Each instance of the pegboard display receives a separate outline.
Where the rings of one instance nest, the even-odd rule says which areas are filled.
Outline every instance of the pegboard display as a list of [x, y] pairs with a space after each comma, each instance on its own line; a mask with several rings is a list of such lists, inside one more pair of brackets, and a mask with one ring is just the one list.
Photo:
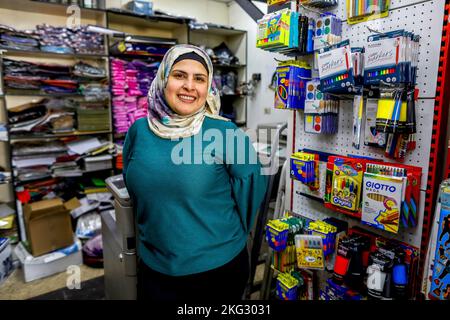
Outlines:
[[[363, 141], [364, 125], [362, 129], [361, 146], [359, 150], [355, 149], [352, 145], [353, 118], [352, 117], [352, 101], [341, 101], [339, 117], [339, 126], [338, 133], [334, 135], [308, 134], [304, 132], [304, 119], [303, 112], [297, 112], [295, 119], [296, 125], [295, 145], [297, 151], [301, 149], [310, 149], [338, 155], [354, 155], [368, 157], [396, 163], [396, 161], [385, 157], [384, 152], [384, 148], [377, 148], [364, 145]], [[409, 165], [422, 167], [423, 172], [421, 182], [421, 190], [426, 191], [428, 171], [428, 164], [430, 152], [430, 144], [432, 131], [434, 100], [428, 99], [420, 99], [416, 102], [417, 114], [417, 144], [416, 149], [407, 153], [405, 163]]]
[[[393, 10], [411, 6], [416, 5], [420, 5], [427, 2], [432, 2], [435, 0], [391, 0], [390, 3], [389, 11], [393, 11]], [[346, 22], [347, 16], [346, 0], [342, 1], [343, 0], [339, 1], [339, 5], [338, 7], [328, 11], [333, 13], [342, 20]]]
[[[374, 233], [379, 234], [386, 238], [394, 238], [405, 242], [420, 248], [421, 244], [421, 232], [423, 224], [423, 214], [419, 214], [418, 222], [416, 228], [412, 229], [400, 229], [398, 234], [394, 234], [362, 224], [359, 219], [353, 218], [344, 214], [336, 212], [327, 208], [319, 201], [301, 195], [302, 189], [301, 183], [298, 181], [294, 181], [293, 188], [293, 201], [294, 213], [298, 213], [307, 218], [315, 220], [322, 220], [328, 217], [334, 217], [348, 222], [350, 227], [355, 226], [359, 226]], [[421, 191], [420, 198], [420, 206], [418, 212], [423, 213], [425, 204], [425, 191]]]
[[[404, 29], [420, 36], [420, 49], [416, 89], [419, 89], [419, 97], [424, 98], [434, 98], [436, 93], [437, 74], [439, 62], [439, 56], [441, 44], [442, 27], [441, 23], [444, 12], [444, 6], [445, 0], [434, 0], [418, 4], [412, 5], [398, 9], [390, 10], [389, 17], [353, 25], [343, 22], [343, 39], [350, 39], [352, 47], [363, 46], [367, 43], [367, 36], [375, 34], [367, 29], [367, 26], [380, 32], [385, 32], [393, 30]], [[433, 25], [433, 21], [439, 21], [439, 25]]]
[[[324, 207], [323, 203], [301, 195], [302, 187], [300, 182], [292, 181], [291, 200], [293, 212], [312, 219], [321, 219], [332, 216], [349, 222], [350, 227], [356, 225], [389, 238], [395, 238], [420, 248], [422, 239], [422, 232], [424, 220], [425, 200], [429, 172], [430, 150], [431, 145], [438, 71], [441, 48], [442, 24], [444, 13], [445, 0], [420, 1], [416, 0], [391, 0], [390, 12], [388, 17], [371, 21], [350, 25], [346, 23], [346, 0], [339, 0], [339, 6], [332, 11], [344, 21], [343, 26], [342, 39], [349, 39], [352, 47], [365, 46], [368, 35], [375, 34], [366, 27], [382, 32], [404, 29], [420, 36], [420, 46], [418, 74], [416, 87], [419, 91], [419, 99], [416, 103], [417, 121], [417, 145], [415, 150], [408, 152], [404, 164], [421, 167], [423, 171], [421, 185], [420, 206], [418, 212], [419, 221], [417, 227], [410, 229], [401, 229], [397, 235], [364, 225], [359, 220], [331, 210]], [[294, 111], [290, 123], [291, 142], [295, 151], [303, 149], [310, 149], [340, 155], [349, 155], [369, 157], [395, 163], [399, 162], [385, 157], [384, 150], [364, 145], [364, 127], [361, 131], [361, 146], [359, 150], [352, 147], [353, 120], [352, 101], [341, 101], [339, 120], [339, 132], [335, 135], [324, 135], [308, 134], [304, 132], [304, 115], [302, 111]]]

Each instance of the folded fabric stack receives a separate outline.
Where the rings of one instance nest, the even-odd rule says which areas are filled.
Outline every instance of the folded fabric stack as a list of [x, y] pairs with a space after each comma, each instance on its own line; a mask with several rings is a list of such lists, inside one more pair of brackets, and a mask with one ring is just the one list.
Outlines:
[[77, 62], [79, 63], [75, 64], [72, 71], [73, 75], [74, 75], [82, 79], [104, 79], [106, 76], [106, 70], [103, 68], [96, 67], [83, 62]]
[[39, 36], [40, 46], [42, 51], [58, 53], [69, 53], [92, 54], [104, 54], [105, 51], [104, 46], [104, 37], [101, 35], [96, 33], [88, 32], [86, 25], [78, 28], [72, 29], [64, 27], [58, 27], [50, 26], [46, 24], [36, 26], [36, 32]]
[[21, 50], [35, 51], [39, 50], [39, 38], [34, 31], [18, 31], [11, 27], [4, 25], [0, 25], [0, 46], [6, 48]]
[[19, 31], [11, 27], [4, 25], [0, 25], [0, 46], [7, 48], [19, 50], [36, 51], [40, 50], [46, 52], [65, 54], [105, 54], [104, 36], [100, 34], [87, 31], [87, 26], [83, 26], [75, 28], [57, 27], [44, 24], [36, 26], [36, 30], [24, 31]]
[[105, 69], [93, 66], [82, 62], [78, 63], [74, 66], [53, 64], [35, 63], [24, 61], [19, 61], [8, 59], [3, 59], [4, 75], [4, 81], [7, 88], [29, 90], [41, 90], [46, 93], [76, 94], [80, 92], [87, 94], [89, 99], [98, 99], [103, 100], [108, 98], [109, 89], [107, 85], [102, 85], [94, 83], [80, 86], [80, 82], [88, 80], [96, 80], [103, 79], [107, 76]]
[[151, 83], [156, 75], [157, 70], [159, 63], [148, 64], [139, 60], [135, 60], [131, 62], [127, 62], [119, 59], [115, 59], [111, 62], [112, 76], [112, 92], [114, 96], [112, 100], [114, 119], [115, 133], [126, 133], [131, 125], [138, 119], [147, 116], [148, 108], [147, 96]]

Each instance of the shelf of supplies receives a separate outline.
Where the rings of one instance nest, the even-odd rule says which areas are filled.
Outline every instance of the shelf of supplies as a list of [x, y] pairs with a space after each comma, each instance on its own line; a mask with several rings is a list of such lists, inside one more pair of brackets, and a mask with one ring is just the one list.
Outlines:
[[46, 93], [41, 91], [25, 90], [20, 90], [8, 89], [5, 94], [5, 96], [32, 96], [53, 97], [83, 97], [86, 96], [80, 93]]
[[233, 65], [217, 64], [213, 64], [213, 67], [222, 68], [230, 68], [235, 69], [244, 68], [247, 66], [245, 65], [238, 65], [240, 64]]
[[131, 25], [149, 27], [153, 27], [161, 29], [172, 30], [184, 25], [188, 22], [189, 18], [180, 18], [157, 14], [151, 15], [143, 15], [134, 13], [130, 11], [119, 9], [107, 9], [108, 19], [109, 23], [117, 23], [123, 25]]
[[139, 58], [137, 59], [142, 59], [149, 58], [161, 60], [165, 56], [163, 55], [152, 55], [134, 54], [110, 54], [110, 56], [116, 58], [120, 58], [124, 59], [126, 58], [130, 59], [130, 58], [134, 59]]
[[242, 35], [246, 34], [246, 31], [223, 26], [219, 26], [210, 24], [206, 24], [208, 28], [206, 29], [201, 28], [197, 29], [190, 29], [189, 31], [192, 33], [207, 34], [211, 34], [223, 36], [231, 36]]
[[[66, 4], [47, 2], [49, 1], [33, 0], [15, 0], [13, 1], [1, 1], [0, 8], [12, 10], [22, 11], [34, 13], [44, 13], [50, 15], [55, 15], [68, 16], [73, 13], [67, 9], [71, 6]], [[105, 16], [105, 10], [98, 8], [88, 8], [81, 6], [77, 6], [81, 11], [81, 15], [83, 19], [95, 19]]]
[[64, 59], [99, 59], [108, 58], [108, 54], [93, 54], [71, 53], [60, 53], [48, 52], [40, 50], [33, 51], [27, 50], [22, 50], [4, 47], [5, 46], [0, 46], [0, 51], [3, 51], [3, 55], [14, 56], [37, 57], [56, 57]]
[[88, 171], [84, 170], [81, 170], [81, 175], [73, 176], [54, 176], [51, 174], [44, 176], [33, 178], [22, 181], [17, 179], [14, 184], [17, 186], [24, 185], [30, 183], [41, 181], [43, 181], [47, 179], [54, 179], [77, 178], [81, 178], [87, 174], [102, 173], [100, 172], [107, 171], [111, 171], [115, 169], [112, 166], [111, 168], [95, 170]]
[[23, 141], [32, 140], [49, 139], [53, 139], [69, 137], [78, 136], [92, 135], [105, 134], [110, 134], [113, 132], [109, 130], [107, 131], [76, 131], [68, 133], [62, 134], [48, 134], [38, 135], [37, 133], [32, 136], [30, 135], [25, 135], [11, 134], [10, 140], [13, 141]]

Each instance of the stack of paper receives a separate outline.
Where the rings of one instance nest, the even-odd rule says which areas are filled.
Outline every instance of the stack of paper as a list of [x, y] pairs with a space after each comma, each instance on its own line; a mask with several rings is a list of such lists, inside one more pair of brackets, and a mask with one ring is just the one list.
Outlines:
[[105, 108], [85, 109], [81, 108], [77, 110], [78, 126], [78, 131], [106, 131], [110, 129], [110, 113], [109, 109]]

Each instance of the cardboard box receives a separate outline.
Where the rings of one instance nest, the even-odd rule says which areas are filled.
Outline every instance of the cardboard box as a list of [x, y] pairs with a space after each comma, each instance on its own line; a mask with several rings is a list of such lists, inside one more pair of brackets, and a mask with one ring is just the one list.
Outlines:
[[72, 238], [72, 243], [69, 247], [38, 257], [34, 257], [27, 251], [22, 243], [19, 243], [14, 250], [15, 255], [17, 256], [21, 263], [25, 282], [28, 282], [46, 277], [61, 272], [66, 272], [69, 266], [80, 265], [82, 264], [82, 254], [81, 250], [82, 246], [80, 240], [76, 240], [73, 244], [74, 238]]
[[71, 202], [65, 203], [59, 198], [39, 201], [24, 206], [24, 213], [27, 236], [31, 253], [34, 256], [39, 256], [73, 244], [73, 236], [72, 225], [70, 216]]

